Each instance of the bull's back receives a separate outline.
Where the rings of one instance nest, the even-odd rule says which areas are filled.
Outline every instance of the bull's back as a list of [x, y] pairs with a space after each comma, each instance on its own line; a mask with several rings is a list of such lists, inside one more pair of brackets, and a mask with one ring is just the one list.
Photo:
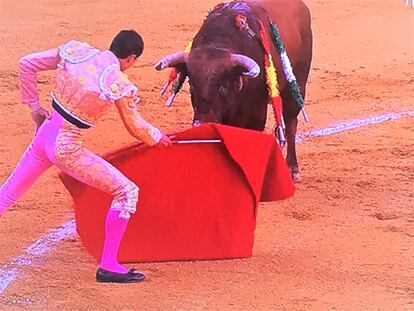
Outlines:
[[[302, 0], [252, 0], [247, 1], [260, 12], [260, 8], [264, 8], [272, 21], [276, 23], [288, 54], [291, 59], [293, 64], [299, 60], [303, 61], [305, 59], [310, 61], [312, 53], [312, 41], [311, 16], [308, 8]], [[264, 15], [259, 13], [257, 14], [262, 16]]]
[[277, 22], [279, 29], [290, 29], [290, 31], [297, 31], [304, 34], [311, 31], [310, 28], [311, 19], [310, 12], [308, 8], [305, 3], [301, 0], [249, 0], [248, 2], [251, 6], [255, 7], [260, 7], [264, 8], [267, 12], [272, 21]]
[[[249, 2], [256, 16], [265, 24], [267, 24], [268, 19], [276, 23], [292, 66], [297, 81], [301, 90], [303, 98], [305, 98], [306, 90], [306, 86], [310, 69], [312, 57], [312, 47], [313, 43], [311, 25], [311, 17], [309, 9], [302, 0], [250, 0]], [[282, 95], [283, 103], [283, 112], [286, 119], [296, 118], [301, 108], [294, 103], [294, 99], [291, 95], [288, 84], [284, 75], [280, 58], [274, 45], [272, 51], [279, 83], [279, 89]], [[267, 35], [271, 36], [270, 31]]]
[[[265, 19], [265, 13], [261, 12], [261, 8], [265, 9], [266, 13], [272, 21], [276, 23], [293, 67], [298, 66], [302, 67], [304, 66], [309, 68], [312, 56], [312, 41], [311, 18], [310, 12], [305, 3], [301, 0], [250, 0], [249, 2], [261, 19]], [[308, 72], [305, 73], [306, 77], [296, 77], [299, 79], [303, 78], [307, 79]]]

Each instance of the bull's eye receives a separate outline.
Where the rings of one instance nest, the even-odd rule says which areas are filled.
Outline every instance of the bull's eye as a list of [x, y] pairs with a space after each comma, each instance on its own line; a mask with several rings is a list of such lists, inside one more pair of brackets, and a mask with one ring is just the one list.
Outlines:
[[228, 92], [228, 87], [223, 85], [224, 86], [220, 86], [218, 90], [218, 93], [222, 95], [226, 95]]

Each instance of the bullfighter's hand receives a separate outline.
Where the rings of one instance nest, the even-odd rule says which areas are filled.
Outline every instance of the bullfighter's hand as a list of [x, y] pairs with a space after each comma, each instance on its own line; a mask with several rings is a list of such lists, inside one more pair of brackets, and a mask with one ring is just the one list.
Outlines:
[[39, 107], [41, 108], [33, 112], [31, 112], [31, 115], [36, 127], [35, 129], [36, 133], [40, 127], [46, 119], [50, 119], [51, 117], [51, 113], [47, 110], [41, 107]]
[[162, 136], [159, 142], [158, 141], [158, 146], [167, 147], [172, 145], [172, 141], [171, 138], [164, 133], [162, 133]]

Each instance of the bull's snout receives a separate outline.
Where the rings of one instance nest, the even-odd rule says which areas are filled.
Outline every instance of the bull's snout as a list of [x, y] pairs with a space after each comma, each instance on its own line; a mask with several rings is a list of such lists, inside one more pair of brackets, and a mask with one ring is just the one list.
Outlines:
[[205, 123], [221, 123], [221, 118], [220, 114], [212, 111], [207, 112], [209, 113], [202, 113], [198, 112], [194, 114], [193, 119], [193, 126], [199, 126]]
[[196, 126], [200, 126], [202, 123], [202, 121], [195, 119], [194, 121], [193, 119], [193, 124], [191, 125]]

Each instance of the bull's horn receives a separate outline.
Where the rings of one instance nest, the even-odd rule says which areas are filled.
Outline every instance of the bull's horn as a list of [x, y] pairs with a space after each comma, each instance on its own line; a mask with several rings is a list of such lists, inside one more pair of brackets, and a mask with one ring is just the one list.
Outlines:
[[236, 65], [238, 65], [246, 69], [247, 71], [242, 74], [251, 78], [255, 78], [259, 75], [260, 71], [260, 68], [258, 64], [252, 59], [251, 58], [244, 55], [238, 54], [232, 54], [231, 57], [232, 62]]
[[172, 67], [180, 63], [186, 63], [187, 61], [188, 53], [183, 52], [179, 52], [175, 53], [165, 57], [155, 64], [155, 69], [159, 71], [164, 69], [168, 67]]

